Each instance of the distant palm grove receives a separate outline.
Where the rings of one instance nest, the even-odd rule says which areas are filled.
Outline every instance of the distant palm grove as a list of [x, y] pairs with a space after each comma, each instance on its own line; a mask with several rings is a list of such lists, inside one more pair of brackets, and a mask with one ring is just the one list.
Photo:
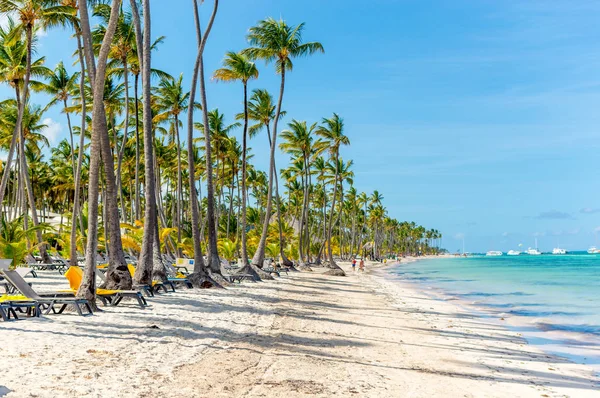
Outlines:
[[[354, 184], [354, 162], [342, 155], [352, 139], [346, 135], [343, 117], [331, 110], [316, 121], [285, 113], [286, 98], [295, 96], [285, 88], [297, 58], [319, 57], [327, 49], [318, 41], [306, 41], [305, 25], [267, 18], [248, 29], [247, 48], [224, 52], [221, 68], [208, 71], [204, 64], [204, 48], [218, 19], [219, 1], [174, 1], [173, 6], [188, 7], [198, 35], [190, 39], [189, 50], [196, 54], [194, 65], [188, 65], [190, 86], [185, 88], [183, 77], [152, 68], [152, 53], [168, 39], [152, 31], [151, 1], [21, 0], [0, 0], [0, 13], [9, 20], [0, 30], [0, 76], [13, 95], [0, 103], [0, 145], [7, 154], [1, 168], [0, 199], [3, 209], [0, 225], [0, 256], [22, 262], [29, 253], [48, 261], [50, 255], [60, 254], [75, 265], [85, 256], [84, 279], [77, 296], [94, 300], [97, 253], [107, 253], [109, 264], [105, 282], [108, 289], [130, 289], [133, 283], [146, 284], [165, 278], [163, 258], [188, 257], [195, 260], [190, 280], [199, 287], [221, 286], [227, 283], [222, 276], [222, 260], [240, 261], [240, 271], [262, 280], [270, 276], [261, 270], [266, 259], [307, 271], [312, 264], [326, 266], [332, 275], [344, 275], [336, 262], [360, 255], [379, 260], [392, 256], [437, 253], [441, 239], [440, 232], [388, 217], [381, 192], [362, 192]], [[47, 64], [38, 43], [39, 33], [58, 28], [72, 33], [72, 39], [63, 45], [75, 55], [54, 66]], [[206, 84], [234, 84], [240, 95], [229, 100], [240, 105], [237, 114], [222, 114], [206, 93]], [[51, 107], [61, 109], [68, 136], [53, 147], [44, 135], [46, 113]], [[270, 169], [261, 171], [253, 165], [250, 144], [270, 150]], [[280, 83], [277, 93], [261, 89], [261, 74], [278, 75]], [[277, 150], [289, 155], [288, 164], [275, 164]], [[133, 278], [127, 267], [128, 256], [138, 259]], [[59, 216], [60, 223], [49, 223], [51, 213]], [[50, 103], [39, 103], [50, 95]]]

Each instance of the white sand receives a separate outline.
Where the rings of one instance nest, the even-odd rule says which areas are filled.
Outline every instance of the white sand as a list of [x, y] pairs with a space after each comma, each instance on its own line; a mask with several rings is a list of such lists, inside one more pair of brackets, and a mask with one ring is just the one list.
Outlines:
[[[224, 290], [183, 290], [149, 299], [150, 308], [142, 310], [130, 303], [91, 317], [79, 317], [75, 315], [49, 316], [42, 320], [28, 319], [16, 322], [0, 322], [0, 396], [19, 397], [322, 397], [600, 397], [599, 385], [589, 368], [544, 354], [492, 320], [477, 318], [455, 304], [431, 299], [411, 285], [392, 283], [377, 275], [355, 273], [345, 278], [322, 276], [317, 268], [314, 273], [291, 274], [273, 282], [249, 283]], [[42, 272], [43, 277], [31, 280], [36, 289], [52, 290], [66, 286], [63, 277], [54, 272]]]

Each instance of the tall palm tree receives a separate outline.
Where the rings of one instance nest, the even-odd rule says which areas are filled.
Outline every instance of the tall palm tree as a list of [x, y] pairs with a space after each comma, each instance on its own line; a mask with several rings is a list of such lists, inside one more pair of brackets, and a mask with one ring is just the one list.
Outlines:
[[[195, 167], [193, 143], [194, 119], [194, 109], [196, 90], [198, 78], [200, 75], [200, 94], [202, 102], [203, 123], [209, 128], [204, 129], [205, 142], [210, 143], [210, 139], [205, 83], [204, 78], [204, 66], [203, 57], [204, 49], [218, 10], [218, 0], [215, 0], [214, 7], [204, 37], [201, 30], [198, 6], [198, 0], [193, 0], [194, 16], [198, 48], [192, 76], [187, 123], [188, 166], [192, 232], [192, 237], [194, 253], [194, 266], [193, 273], [189, 276], [190, 280], [195, 286], [202, 287], [219, 286], [206, 270], [201, 250], [200, 213], [196, 184]], [[213, 267], [214, 255], [218, 262], [216, 231], [214, 224], [214, 188], [212, 184], [212, 162], [210, 154], [210, 145], [207, 144], [206, 160], [207, 188], [207, 216], [209, 228], [209, 267]]]
[[[32, 65], [32, 52], [35, 32], [38, 27], [46, 29], [67, 24], [74, 11], [73, 7], [63, 6], [57, 1], [39, 0], [6, 0], [0, 2], [0, 15], [8, 15], [15, 14], [19, 16], [20, 24], [15, 27], [14, 37], [19, 37], [24, 34], [27, 48], [26, 57], [26, 66], [21, 96], [16, 98], [19, 109], [19, 114], [14, 133], [20, 137], [21, 154], [24, 155], [21, 128], [25, 105], [29, 97], [29, 87]], [[21, 156], [20, 166], [24, 172], [25, 183], [33, 221], [36, 228], [39, 223], [27, 163], [25, 157]], [[45, 245], [40, 245], [40, 253], [45, 261], [49, 261]], [[42, 244], [41, 231], [37, 230], [38, 243]], [[7, 163], [8, 169], [12, 160], [10, 151]], [[3, 198], [4, 192], [0, 192], [0, 204]]]
[[[275, 117], [276, 107], [273, 103], [273, 99], [270, 93], [264, 89], [255, 89], [250, 99], [248, 107], [248, 117], [256, 123], [249, 127], [249, 134], [251, 138], [263, 129], [266, 129], [269, 146], [271, 148], [271, 142], [270, 123]], [[279, 243], [280, 255], [282, 259], [283, 265], [287, 266], [294, 270], [293, 263], [287, 257], [284, 251], [285, 243], [283, 237], [283, 225], [281, 213], [281, 203], [280, 199], [277, 172], [274, 172], [275, 185], [276, 205], [278, 210], [277, 214], [279, 227]], [[280, 118], [284, 117], [286, 113], [285, 111], [280, 111]], [[236, 117], [242, 119], [244, 114], [240, 114]], [[273, 165], [276, 171], [276, 165], [274, 160]]]
[[301, 266], [305, 262], [303, 246], [307, 246], [309, 233], [308, 234], [309, 202], [309, 192], [311, 184], [311, 164], [313, 160], [313, 156], [323, 150], [322, 142], [314, 140], [314, 133], [317, 127], [317, 122], [309, 126], [306, 121], [302, 121], [292, 120], [289, 124], [289, 130], [282, 131], [281, 138], [285, 141], [280, 144], [280, 148], [298, 159], [300, 177], [303, 184], [303, 203], [300, 218], [299, 231], [299, 250]]
[[181, 244], [181, 217], [183, 196], [182, 191], [181, 145], [179, 130], [180, 123], [179, 116], [188, 106], [189, 94], [184, 91], [182, 83], [183, 79], [183, 74], [181, 74], [178, 79], [162, 77], [158, 87], [154, 88], [155, 102], [155, 106], [159, 113], [154, 119], [155, 121], [168, 120], [172, 118], [172, 128], [177, 148], [177, 188], [176, 201], [177, 207], [175, 225], [178, 229], [177, 233], [178, 255], [181, 256], [181, 252], [179, 247]]
[[[103, 146], [102, 140], [109, 138], [103, 101], [106, 75], [106, 65], [111, 42], [116, 29], [121, 1], [113, 0], [110, 19], [96, 64], [92, 50], [92, 37], [88, 12], [87, 0], [80, 0], [79, 7], [79, 13], [88, 71], [94, 88], [93, 92], [92, 135], [90, 151], [91, 156], [89, 170], [88, 203], [88, 235], [86, 255], [86, 262], [83, 279], [76, 296], [85, 298], [95, 305], [95, 290], [96, 254], [98, 239], [98, 205], [100, 166], [100, 152]], [[127, 280], [128, 271], [125, 264], [119, 264], [124, 270], [116, 270], [113, 275], [125, 278], [124, 281], [131, 286], [131, 277]], [[111, 236], [111, 241], [118, 239], [117, 245], [121, 245], [120, 234]], [[106, 151], [103, 151], [103, 158], [106, 157]], [[106, 158], [104, 163], [109, 163]], [[120, 255], [123, 256], [122, 249]]]
[[154, 170], [155, 166], [153, 144], [153, 138], [151, 84], [151, 27], [150, 0], [144, 1], [142, 10], [143, 20], [143, 35], [141, 28], [140, 14], [135, 0], [131, 0], [132, 13], [135, 29], [135, 34], [139, 61], [141, 65], [142, 78], [143, 117], [145, 173], [145, 212], [143, 237], [139, 263], [134, 276], [135, 282], [141, 284], [151, 284], [154, 261], [155, 246], [159, 243], [156, 239], [157, 207], [156, 198], [156, 182]]
[[330, 154], [334, 162], [335, 168], [335, 172], [334, 185], [331, 208], [328, 224], [327, 231], [328, 265], [331, 270], [327, 272], [332, 275], [344, 275], [344, 273], [335, 262], [333, 258], [333, 253], [331, 243], [331, 237], [333, 225], [334, 212], [335, 208], [339, 175], [339, 158], [340, 146], [350, 144], [349, 138], [343, 134], [344, 125], [343, 120], [338, 115], [334, 113], [332, 118], [322, 120], [323, 125], [318, 128], [316, 132], [319, 135], [328, 143]]
[[269, 183], [267, 197], [266, 215], [262, 230], [261, 237], [257, 250], [252, 260], [253, 264], [262, 267], [264, 257], [272, 204], [273, 178], [275, 170], [275, 152], [278, 122], [280, 117], [285, 86], [286, 71], [291, 71], [293, 67], [292, 58], [309, 55], [319, 52], [325, 52], [322, 44], [318, 42], [302, 43], [302, 32], [304, 28], [304, 23], [292, 27], [282, 20], [277, 21], [271, 17], [258, 23], [258, 25], [251, 28], [247, 38], [251, 47], [242, 51], [252, 59], [261, 59], [268, 63], [275, 62], [276, 73], [281, 74], [280, 92], [275, 116], [273, 124], [270, 158]]
[[245, 273], [251, 273], [255, 279], [260, 279], [257, 268], [250, 265], [248, 261], [246, 234], [246, 204], [247, 200], [246, 193], [247, 163], [247, 137], [249, 121], [248, 106], [248, 93], [247, 86], [249, 80], [258, 78], [259, 73], [256, 65], [252, 62], [242, 53], [228, 52], [223, 62], [223, 67], [214, 72], [214, 79], [221, 81], [240, 81], [243, 85], [243, 92], [244, 120], [242, 146], [242, 178], [241, 227], [241, 248], [242, 262], [243, 266], [240, 272]]

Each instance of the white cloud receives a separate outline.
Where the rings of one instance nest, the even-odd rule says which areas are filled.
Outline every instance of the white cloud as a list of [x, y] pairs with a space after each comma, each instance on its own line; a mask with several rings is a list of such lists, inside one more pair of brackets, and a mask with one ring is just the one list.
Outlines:
[[594, 230], [595, 233], [599, 233], [600, 231], [600, 225], [598, 228], [597, 226]]
[[42, 130], [42, 134], [49, 140], [50, 144], [55, 143], [59, 135], [62, 131], [62, 125], [50, 118], [47, 118], [42, 121], [47, 126]]
[[541, 237], [546, 236], [546, 233], [544, 232], [536, 232], [532, 235], [535, 237]]
[[464, 239], [465, 238], [465, 234], [463, 233], [458, 233], [454, 235], [454, 238], [458, 240]]
[[502, 234], [503, 237], [507, 237], [511, 234], [509, 232], [505, 232], [503, 233]]

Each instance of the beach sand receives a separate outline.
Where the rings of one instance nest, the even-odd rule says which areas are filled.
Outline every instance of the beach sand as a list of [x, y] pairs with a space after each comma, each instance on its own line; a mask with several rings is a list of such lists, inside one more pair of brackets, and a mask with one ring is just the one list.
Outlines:
[[[84, 319], [75, 315], [49, 316], [42, 320], [28, 319], [16, 322], [0, 322], [0, 396], [17, 397], [332, 397], [600, 397], [600, 385], [590, 369], [544, 353], [524, 342], [517, 333], [506, 329], [495, 320], [477, 317], [455, 303], [433, 299], [424, 294], [414, 285], [389, 281], [382, 272], [370, 272], [374, 267], [367, 263], [367, 273], [352, 273], [346, 263], [349, 277], [322, 276], [320, 267], [312, 273], [294, 273], [271, 282], [237, 285], [225, 290], [181, 290], [149, 299], [150, 307], [142, 310], [130, 303]], [[28, 280], [39, 290], [52, 290], [66, 286], [65, 278], [54, 272], [41, 272], [42, 277]]]

